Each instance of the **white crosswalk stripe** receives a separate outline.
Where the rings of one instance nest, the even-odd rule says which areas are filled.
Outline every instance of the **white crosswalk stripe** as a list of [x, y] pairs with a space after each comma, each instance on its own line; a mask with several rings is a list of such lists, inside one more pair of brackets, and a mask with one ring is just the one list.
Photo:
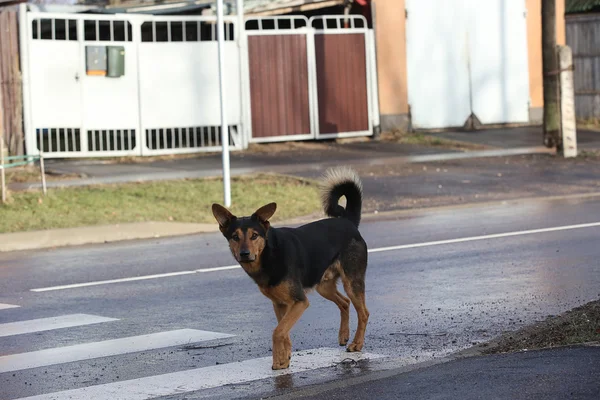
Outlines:
[[117, 319], [84, 314], [71, 314], [62, 316], [38, 319], [1, 324], [0, 325], [0, 337], [3, 337], [51, 330], [64, 328], [81, 326], [112, 321], [117, 321]]
[[15, 308], [21, 307], [17, 305], [16, 305], [0, 303], [0, 310]]
[[345, 359], [359, 360], [380, 358], [380, 355], [365, 353], [347, 353], [343, 350], [326, 348], [301, 351], [294, 353], [292, 357], [293, 362], [288, 370], [271, 371], [272, 357], [266, 357], [248, 360], [240, 362], [225, 364], [130, 380], [47, 394], [24, 398], [20, 400], [74, 400], [78, 399], [113, 400], [129, 400], [146, 399], [186, 393], [199, 390], [214, 388], [226, 385], [244, 383], [286, 374], [290, 374], [334, 366]]
[[0, 357], [0, 373], [8, 372], [72, 362], [131, 353], [169, 347], [210, 340], [232, 337], [234, 335], [190, 329], [182, 329], [145, 335], [128, 337], [123, 338], [49, 349]]

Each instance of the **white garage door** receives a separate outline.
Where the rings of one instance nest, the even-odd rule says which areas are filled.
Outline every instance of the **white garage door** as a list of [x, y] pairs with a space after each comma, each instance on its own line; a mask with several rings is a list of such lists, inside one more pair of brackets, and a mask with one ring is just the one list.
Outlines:
[[529, 118], [529, 82], [525, 0], [407, 0], [407, 39], [408, 93], [413, 126], [417, 128], [431, 129], [463, 126], [470, 115], [474, 114], [482, 124], [527, 122]]

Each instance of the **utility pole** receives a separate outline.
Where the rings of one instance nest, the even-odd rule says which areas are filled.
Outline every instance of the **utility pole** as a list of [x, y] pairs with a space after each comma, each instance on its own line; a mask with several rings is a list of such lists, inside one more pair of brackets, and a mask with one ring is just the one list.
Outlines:
[[559, 152], [562, 147], [562, 141], [560, 135], [560, 111], [559, 66], [557, 54], [556, 31], [556, 0], [542, 0], [542, 47], [543, 69], [543, 95], [544, 101], [543, 124], [543, 142], [546, 147], [551, 148], [556, 148]]

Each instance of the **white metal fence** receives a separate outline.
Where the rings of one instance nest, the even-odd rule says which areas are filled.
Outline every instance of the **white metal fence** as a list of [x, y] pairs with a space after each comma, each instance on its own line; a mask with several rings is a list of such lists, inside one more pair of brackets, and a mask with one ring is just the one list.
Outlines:
[[[25, 135], [27, 155], [36, 155], [42, 152], [46, 158], [153, 155], [214, 151], [220, 151], [221, 145], [216, 25], [216, 17], [193, 16], [163, 17], [148, 15], [94, 15], [23, 12], [21, 16], [21, 49], [23, 70]], [[225, 17], [225, 85], [231, 147], [243, 149], [252, 138], [253, 115], [250, 104], [250, 73], [248, 63], [246, 31], [240, 29], [237, 17]], [[361, 131], [319, 135], [318, 118], [318, 86], [314, 73], [314, 44], [309, 45], [307, 57], [312, 69], [309, 85], [311, 104], [311, 129], [308, 135], [284, 138], [290, 140], [372, 134], [372, 127], [378, 123], [374, 45], [372, 30], [354, 25], [356, 18], [350, 18], [353, 24], [342, 32], [342, 27], [312, 26], [314, 21], [301, 18], [305, 24], [300, 29], [312, 39], [315, 35], [336, 33], [355, 33], [364, 35], [366, 79], [368, 83], [368, 125]], [[272, 30], [266, 33], [261, 19], [256, 20], [261, 29], [248, 34], [287, 34], [298, 27], [286, 27], [284, 19], [270, 18], [276, 22]], [[115, 50], [122, 55], [124, 71], [116, 75], [110, 75], [111, 57]]]
[[[29, 12], [21, 16], [25, 112], [26, 143], [28, 155], [44, 152], [46, 157], [74, 157], [152, 155], [221, 150], [218, 95], [218, 75], [215, 18], [207, 17], [104, 16], [98, 15], [56, 14]], [[242, 147], [239, 131], [241, 124], [241, 87], [239, 68], [240, 64], [237, 27], [234, 17], [225, 20], [227, 73], [227, 97], [233, 100], [228, 104], [230, 119], [230, 144], [236, 148]], [[124, 53], [124, 75], [115, 78], [100, 74], [89, 65], [86, 55], [91, 49], [118, 46]]]

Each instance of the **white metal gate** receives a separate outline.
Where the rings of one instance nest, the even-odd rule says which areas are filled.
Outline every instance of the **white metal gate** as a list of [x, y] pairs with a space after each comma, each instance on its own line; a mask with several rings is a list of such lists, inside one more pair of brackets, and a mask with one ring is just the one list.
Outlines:
[[[144, 153], [152, 155], [195, 152], [201, 149], [219, 151], [221, 146], [218, 65], [218, 49], [215, 19], [207, 17], [164, 17], [148, 16], [141, 21], [141, 40], [139, 44], [140, 116]], [[224, 78], [227, 103], [227, 115], [231, 136], [230, 145], [240, 148], [242, 144], [238, 128], [241, 124], [240, 52], [237, 42], [238, 35], [235, 17], [226, 17], [225, 22], [224, 52], [226, 68]]]
[[[150, 155], [220, 150], [220, 132], [218, 79], [216, 31], [215, 17], [107, 16], [26, 12], [21, 15], [21, 38], [24, 90], [25, 125], [27, 153], [33, 155], [43, 152], [46, 157], [72, 157]], [[237, 26], [234, 16], [225, 18], [225, 55], [228, 67], [226, 74], [231, 146], [242, 148], [240, 62]], [[87, 66], [86, 54], [92, 46], [107, 50], [107, 46], [117, 46], [124, 54], [124, 75], [116, 77], [108, 77]]]
[[523, 123], [529, 121], [529, 80], [525, 0], [449, 0], [445, 1], [429, 0], [407, 0], [407, 39], [408, 93], [412, 123], [415, 128], [431, 129], [463, 126], [472, 113], [484, 124], [509, 123]]

